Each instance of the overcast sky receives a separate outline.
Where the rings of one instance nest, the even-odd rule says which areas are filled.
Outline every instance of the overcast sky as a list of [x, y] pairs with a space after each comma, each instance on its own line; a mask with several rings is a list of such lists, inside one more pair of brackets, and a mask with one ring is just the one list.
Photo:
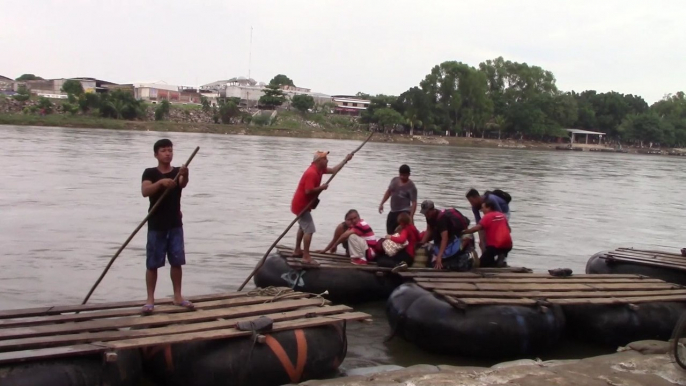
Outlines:
[[[506, 59], [540, 66], [554, 73], [560, 90], [592, 90], [639, 94], [651, 104], [666, 94], [686, 89], [686, 1], [608, 0], [579, 1], [537, 0], [440, 1], [370, 0], [248, 0], [244, 1], [222, 0], [0, 0], [0, 75], [15, 78], [26, 72], [47, 78], [89, 76], [120, 83], [164, 80], [170, 84], [191, 86], [248, 74], [265, 83], [278, 73], [286, 74], [299, 86], [330, 94], [379, 93], [396, 95], [419, 83], [434, 65], [453, 59], [476, 67], [480, 62], [502, 56]], [[251, 67], [249, 61], [251, 25], [253, 29]]]

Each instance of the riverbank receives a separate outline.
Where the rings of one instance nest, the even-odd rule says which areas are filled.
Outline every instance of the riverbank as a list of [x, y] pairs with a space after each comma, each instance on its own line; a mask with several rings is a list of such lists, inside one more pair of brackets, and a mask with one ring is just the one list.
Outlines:
[[[189, 122], [155, 121], [133, 121], [119, 120], [82, 115], [51, 114], [42, 116], [29, 114], [0, 114], [0, 125], [88, 128], [119, 130], [172, 132], [205, 133], [235, 135], [245, 135], [328, 139], [363, 140], [369, 133], [361, 129], [339, 128], [319, 128], [306, 125], [298, 127], [290, 122], [286, 128], [278, 125], [266, 126], [259, 126], [243, 124], [224, 124]], [[554, 150], [560, 144], [535, 141], [506, 139], [502, 140], [477, 138], [434, 136], [413, 136], [402, 134], [377, 133], [370, 142], [445, 146], [522, 149]], [[626, 148], [631, 153], [645, 153], [645, 149]]]
[[497, 364], [489, 368], [448, 366], [418, 365], [400, 369], [393, 367], [370, 369], [372, 373], [365, 374], [365, 369], [352, 370], [353, 375], [341, 378], [300, 383], [301, 386], [425, 386], [448, 385], [473, 386], [509, 385], [526, 386], [574, 386], [578, 385], [595, 386], [629, 386], [648, 385], [653, 386], [686, 385], [686, 371], [678, 368], [669, 355], [669, 343], [661, 341], [639, 341], [619, 349], [617, 353], [578, 360], [566, 360], [546, 361], [522, 360]]

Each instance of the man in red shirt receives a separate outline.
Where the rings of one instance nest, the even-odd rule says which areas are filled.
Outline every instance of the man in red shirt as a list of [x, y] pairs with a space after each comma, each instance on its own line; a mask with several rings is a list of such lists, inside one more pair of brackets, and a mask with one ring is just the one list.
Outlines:
[[[330, 174], [337, 173], [354, 155], [348, 154], [338, 165], [333, 168], [328, 168], [328, 151], [317, 151], [314, 155], [313, 161], [309, 168], [304, 172], [301, 178], [292, 200], [291, 207], [292, 214], [298, 215], [304, 211], [299, 219], [299, 228], [296, 241], [296, 247], [293, 253], [294, 258], [302, 256], [303, 262], [309, 264], [319, 264], [310, 257], [310, 246], [313, 233], [316, 231], [311, 212], [318, 204], [318, 195], [329, 187], [327, 184], [321, 185], [321, 179], [324, 174]], [[312, 205], [308, 206], [313, 200], [317, 200]], [[301, 247], [304, 240], [304, 251]]]
[[[483, 230], [485, 234], [485, 248], [480, 258], [480, 267], [504, 267], [506, 258], [513, 246], [508, 220], [504, 214], [495, 210], [492, 201], [484, 200], [482, 204], [483, 217], [477, 225], [463, 232], [465, 234], [474, 233]], [[497, 255], [498, 260], [495, 259]]]

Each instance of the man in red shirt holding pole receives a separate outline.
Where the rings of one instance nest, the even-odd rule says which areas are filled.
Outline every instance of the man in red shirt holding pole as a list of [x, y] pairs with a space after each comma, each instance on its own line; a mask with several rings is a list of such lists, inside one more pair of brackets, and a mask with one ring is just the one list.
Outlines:
[[[314, 155], [313, 162], [303, 174], [293, 197], [291, 205], [291, 210], [293, 214], [298, 215], [304, 211], [298, 221], [299, 225], [296, 242], [296, 246], [293, 253], [293, 257], [302, 257], [304, 263], [317, 265], [319, 264], [310, 257], [310, 246], [313, 234], [316, 231], [314, 222], [311, 214], [311, 210], [316, 208], [318, 202], [317, 198], [320, 193], [328, 188], [327, 184], [321, 185], [321, 179], [324, 174], [333, 174], [338, 172], [354, 155], [348, 154], [338, 165], [333, 168], [328, 168], [328, 151], [317, 151]], [[308, 205], [314, 199], [317, 199], [309, 208]], [[304, 240], [304, 251], [301, 247]]]

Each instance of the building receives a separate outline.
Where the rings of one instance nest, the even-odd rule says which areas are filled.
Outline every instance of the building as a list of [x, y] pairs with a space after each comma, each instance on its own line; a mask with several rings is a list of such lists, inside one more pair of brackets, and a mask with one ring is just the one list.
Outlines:
[[[264, 91], [267, 86], [264, 82], [258, 82], [251, 78], [240, 77], [237, 77], [226, 80], [222, 80], [203, 85], [199, 88], [201, 93], [210, 92], [218, 93], [223, 98], [239, 98], [241, 106], [256, 107], [260, 98], [264, 95]], [[312, 96], [316, 104], [331, 103], [331, 96], [322, 93], [312, 92], [311, 89], [286, 85], [280, 87], [285, 95], [290, 99], [296, 95], [308, 95]]]
[[341, 114], [357, 116], [364, 110], [368, 108], [371, 101], [354, 96], [340, 95], [332, 95], [332, 101], [336, 106], [334, 109], [334, 113]]
[[50, 98], [59, 99], [67, 99], [67, 94], [61, 90], [66, 80], [76, 80], [80, 82], [85, 92], [89, 93], [106, 92], [108, 86], [115, 85], [115, 83], [88, 77], [77, 77], [75, 78], [67, 78], [36, 80], [30, 80], [19, 82], [15, 82], [15, 89], [22, 85], [26, 86], [29, 91], [33, 94]]
[[572, 144], [576, 143], [575, 140], [575, 136], [578, 135], [585, 135], [585, 144], [589, 144], [589, 135], [598, 135], [598, 140], [597, 144], [602, 144], [602, 139], [603, 137], [606, 133], [590, 131], [586, 130], [576, 129], [565, 129], [570, 135], [570, 143]]
[[179, 103], [181, 99], [181, 94], [179, 90], [179, 86], [170, 85], [163, 81], [157, 81], [155, 82], [151, 82], [133, 83], [134, 95], [136, 99], [150, 102], [154, 104], [162, 100], [167, 100], [172, 103]]

